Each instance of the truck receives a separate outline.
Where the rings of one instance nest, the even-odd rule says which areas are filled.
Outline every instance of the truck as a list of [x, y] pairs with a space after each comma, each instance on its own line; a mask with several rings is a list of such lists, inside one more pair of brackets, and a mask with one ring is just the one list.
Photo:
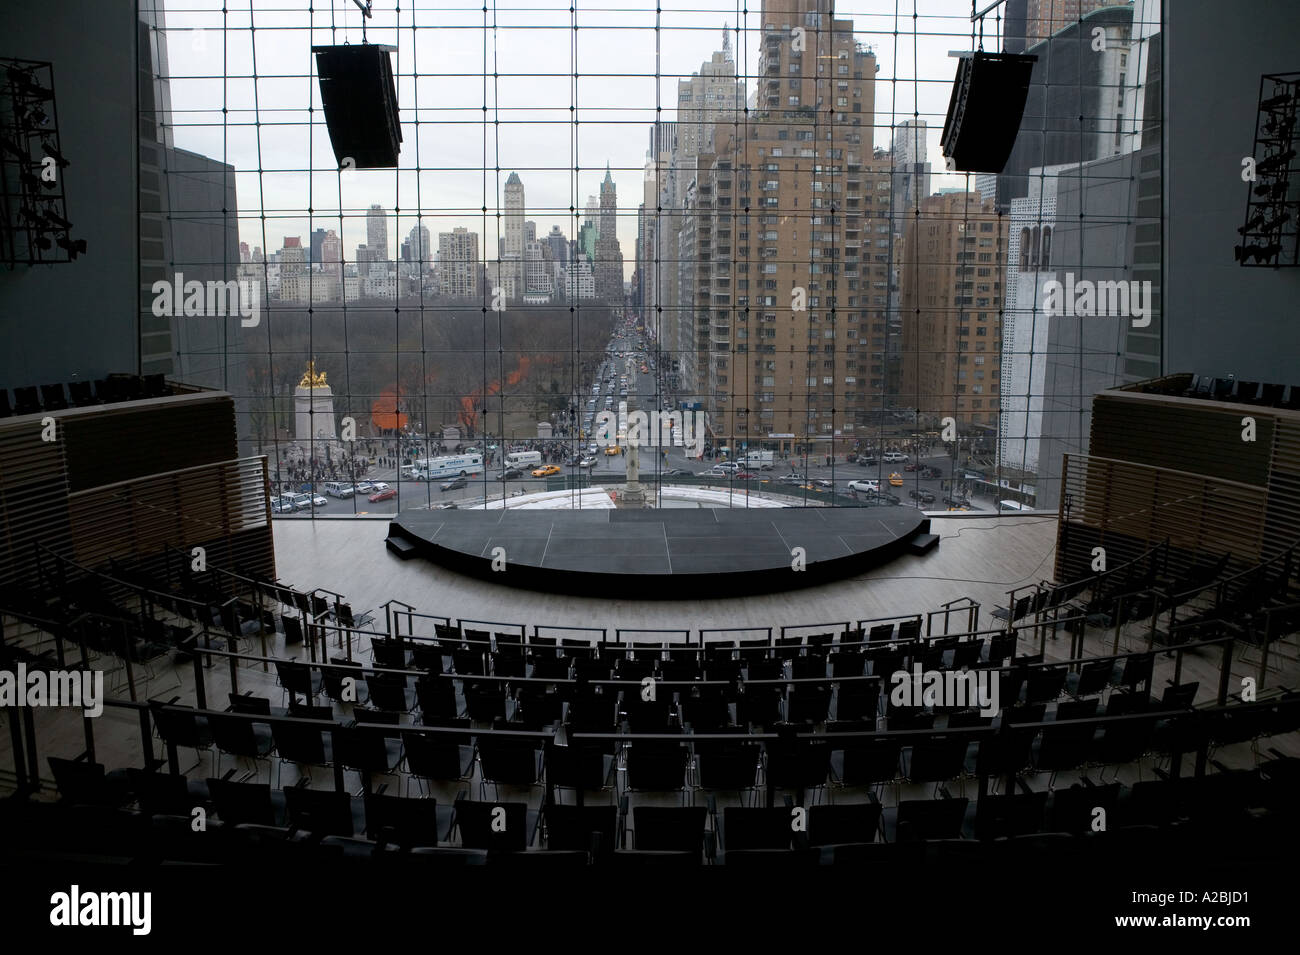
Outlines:
[[743, 463], [746, 468], [750, 470], [772, 470], [774, 467], [774, 452], [769, 450], [754, 450], [746, 453], [743, 458]]

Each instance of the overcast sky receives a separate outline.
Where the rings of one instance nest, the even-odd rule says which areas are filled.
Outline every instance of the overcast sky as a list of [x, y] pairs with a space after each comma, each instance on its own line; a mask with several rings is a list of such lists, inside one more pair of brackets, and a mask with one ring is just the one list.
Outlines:
[[[481, 9], [448, 9], [445, 0], [403, 0], [399, 28], [393, 0], [376, 0], [366, 39], [393, 46], [403, 133], [400, 169], [338, 172], [322, 114], [310, 46], [361, 41], [361, 15], [352, 0], [305, 0], [251, 0], [231, 0], [224, 20], [218, 0], [165, 0], [176, 145], [231, 164], [236, 170], [242, 241], [278, 250], [285, 235], [307, 236], [313, 228], [340, 229], [340, 208], [346, 258], [365, 240], [364, 212], [372, 202], [401, 210], [401, 221], [390, 218], [390, 252], [395, 257], [418, 212], [433, 236], [461, 224], [481, 235], [483, 255], [492, 257], [502, 228], [496, 215], [505, 178], [517, 170], [526, 189], [527, 217], [536, 221], [539, 237], [556, 224], [571, 238], [577, 233], [570, 205], [582, 214], [588, 196], [597, 193], [608, 162], [619, 190], [619, 236], [630, 277], [650, 126], [657, 115], [675, 120], [677, 80], [689, 76], [721, 46], [723, 24], [730, 24], [738, 73], [757, 73], [760, 14], [739, 14], [740, 6], [664, 0], [657, 30], [653, 3], [603, 0], [598, 11], [577, 7], [576, 62], [567, 0], [513, 0], [484, 15]], [[836, 5], [836, 17], [852, 20], [858, 41], [874, 48], [878, 59], [875, 146], [889, 147], [891, 126], [918, 111], [929, 123], [929, 159], [937, 171], [943, 167], [938, 143], [956, 63], [947, 53], [971, 48], [970, 4], [964, 0], [861, 0]], [[963, 185], [965, 176], [936, 176], [934, 188]], [[987, 48], [997, 49], [991, 20], [984, 35]]]

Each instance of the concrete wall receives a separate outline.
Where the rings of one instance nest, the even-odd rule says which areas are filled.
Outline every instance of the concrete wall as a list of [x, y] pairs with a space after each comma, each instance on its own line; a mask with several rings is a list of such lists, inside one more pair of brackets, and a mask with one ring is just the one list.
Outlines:
[[73, 224], [72, 236], [87, 241], [87, 252], [72, 263], [0, 270], [0, 320], [4, 347], [0, 348], [0, 388], [101, 377], [111, 372], [137, 371], [137, 164], [135, 3], [130, 0], [61, 0], [55, 4], [0, 3], [0, 56], [53, 62], [60, 149], [72, 164], [63, 172], [68, 218]]
[[1300, 71], [1300, 4], [1293, 0], [1255, 0], [1240, 8], [1206, 0], [1180, 0], [1166, 4], [1166, 40], [1164, 68], [1166, 151], [1165, 155], [1166, 369], [1300, 385], [1300, 269], [1244, 268], [1234, 261], [1233, 248], [1241, 240], [1236, 230], [1245, 223], [1248, 185], [1240, 180], [1241, 159], [1253, 153], [1261, 74]]

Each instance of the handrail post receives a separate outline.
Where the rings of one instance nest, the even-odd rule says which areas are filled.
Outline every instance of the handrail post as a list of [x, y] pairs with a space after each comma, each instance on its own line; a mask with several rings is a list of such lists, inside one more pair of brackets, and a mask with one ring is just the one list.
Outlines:
[[121, 633], [123, 656], [128, 684], [129, 696], [133, 702], [137, 702], [137, 696], [134, 678], [134, 672], [131, 657], [131, 645], [130, 636], [125, 621], [118, 621]]
[[196, 653], [193, 658], [193, 666], [195, 677], [195, 695], [197, 708], [202, 709], [207, 709], [206, 696], [203, 672], [204, 668], [202, 654]]
[[1125, 595], [1121, 594], [1116, 601], [1115, 615], [1114, 638], [1112, 654], [1117, 654], [1120, 642], [1123, 620], [1123, 611]]
[[1223, 657], [1221, 667], [1220, 680], [1218, 696], [1218, 706], [1226, 705], [1228, 694], [1228, 689], [1231, 676], [1231, 667], [1235, 637], [1231, 637], [1223, 644]]
[[23, 739], [19, 706], [10, 707], [10, 715], [9, 722], [11, 738], [11, 751], [13, 756], [14, 770], [18, 794], [25, 794], [28, 790], [26, 767], [25, 750]]
[[21, 712], [27, 751], [28, 771], [31, 792], [39, 792], [41, 788], [39, 772], [39, 760], [37, 746], [33, 708], [29, 706], [21, 706]]

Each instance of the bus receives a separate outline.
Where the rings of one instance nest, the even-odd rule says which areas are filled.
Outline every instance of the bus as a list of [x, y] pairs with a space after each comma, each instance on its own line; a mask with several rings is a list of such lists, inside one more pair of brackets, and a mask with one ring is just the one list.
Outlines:
[[415, 480], [430, 480], [451, 476], [467, 476], [482, 472], [483, 456], [481, 452], [469, 452], [460, 454], [421, 459], [417, 461], [411, 471], [411, 478]]
[[511, 452], [506, 455], [504, 461], [506, 467], [514, 467], [518, 468], [531, 467], [535, 467], [541, 465], [541, 454], [537, 451], [525, 451], [521, 452]]

